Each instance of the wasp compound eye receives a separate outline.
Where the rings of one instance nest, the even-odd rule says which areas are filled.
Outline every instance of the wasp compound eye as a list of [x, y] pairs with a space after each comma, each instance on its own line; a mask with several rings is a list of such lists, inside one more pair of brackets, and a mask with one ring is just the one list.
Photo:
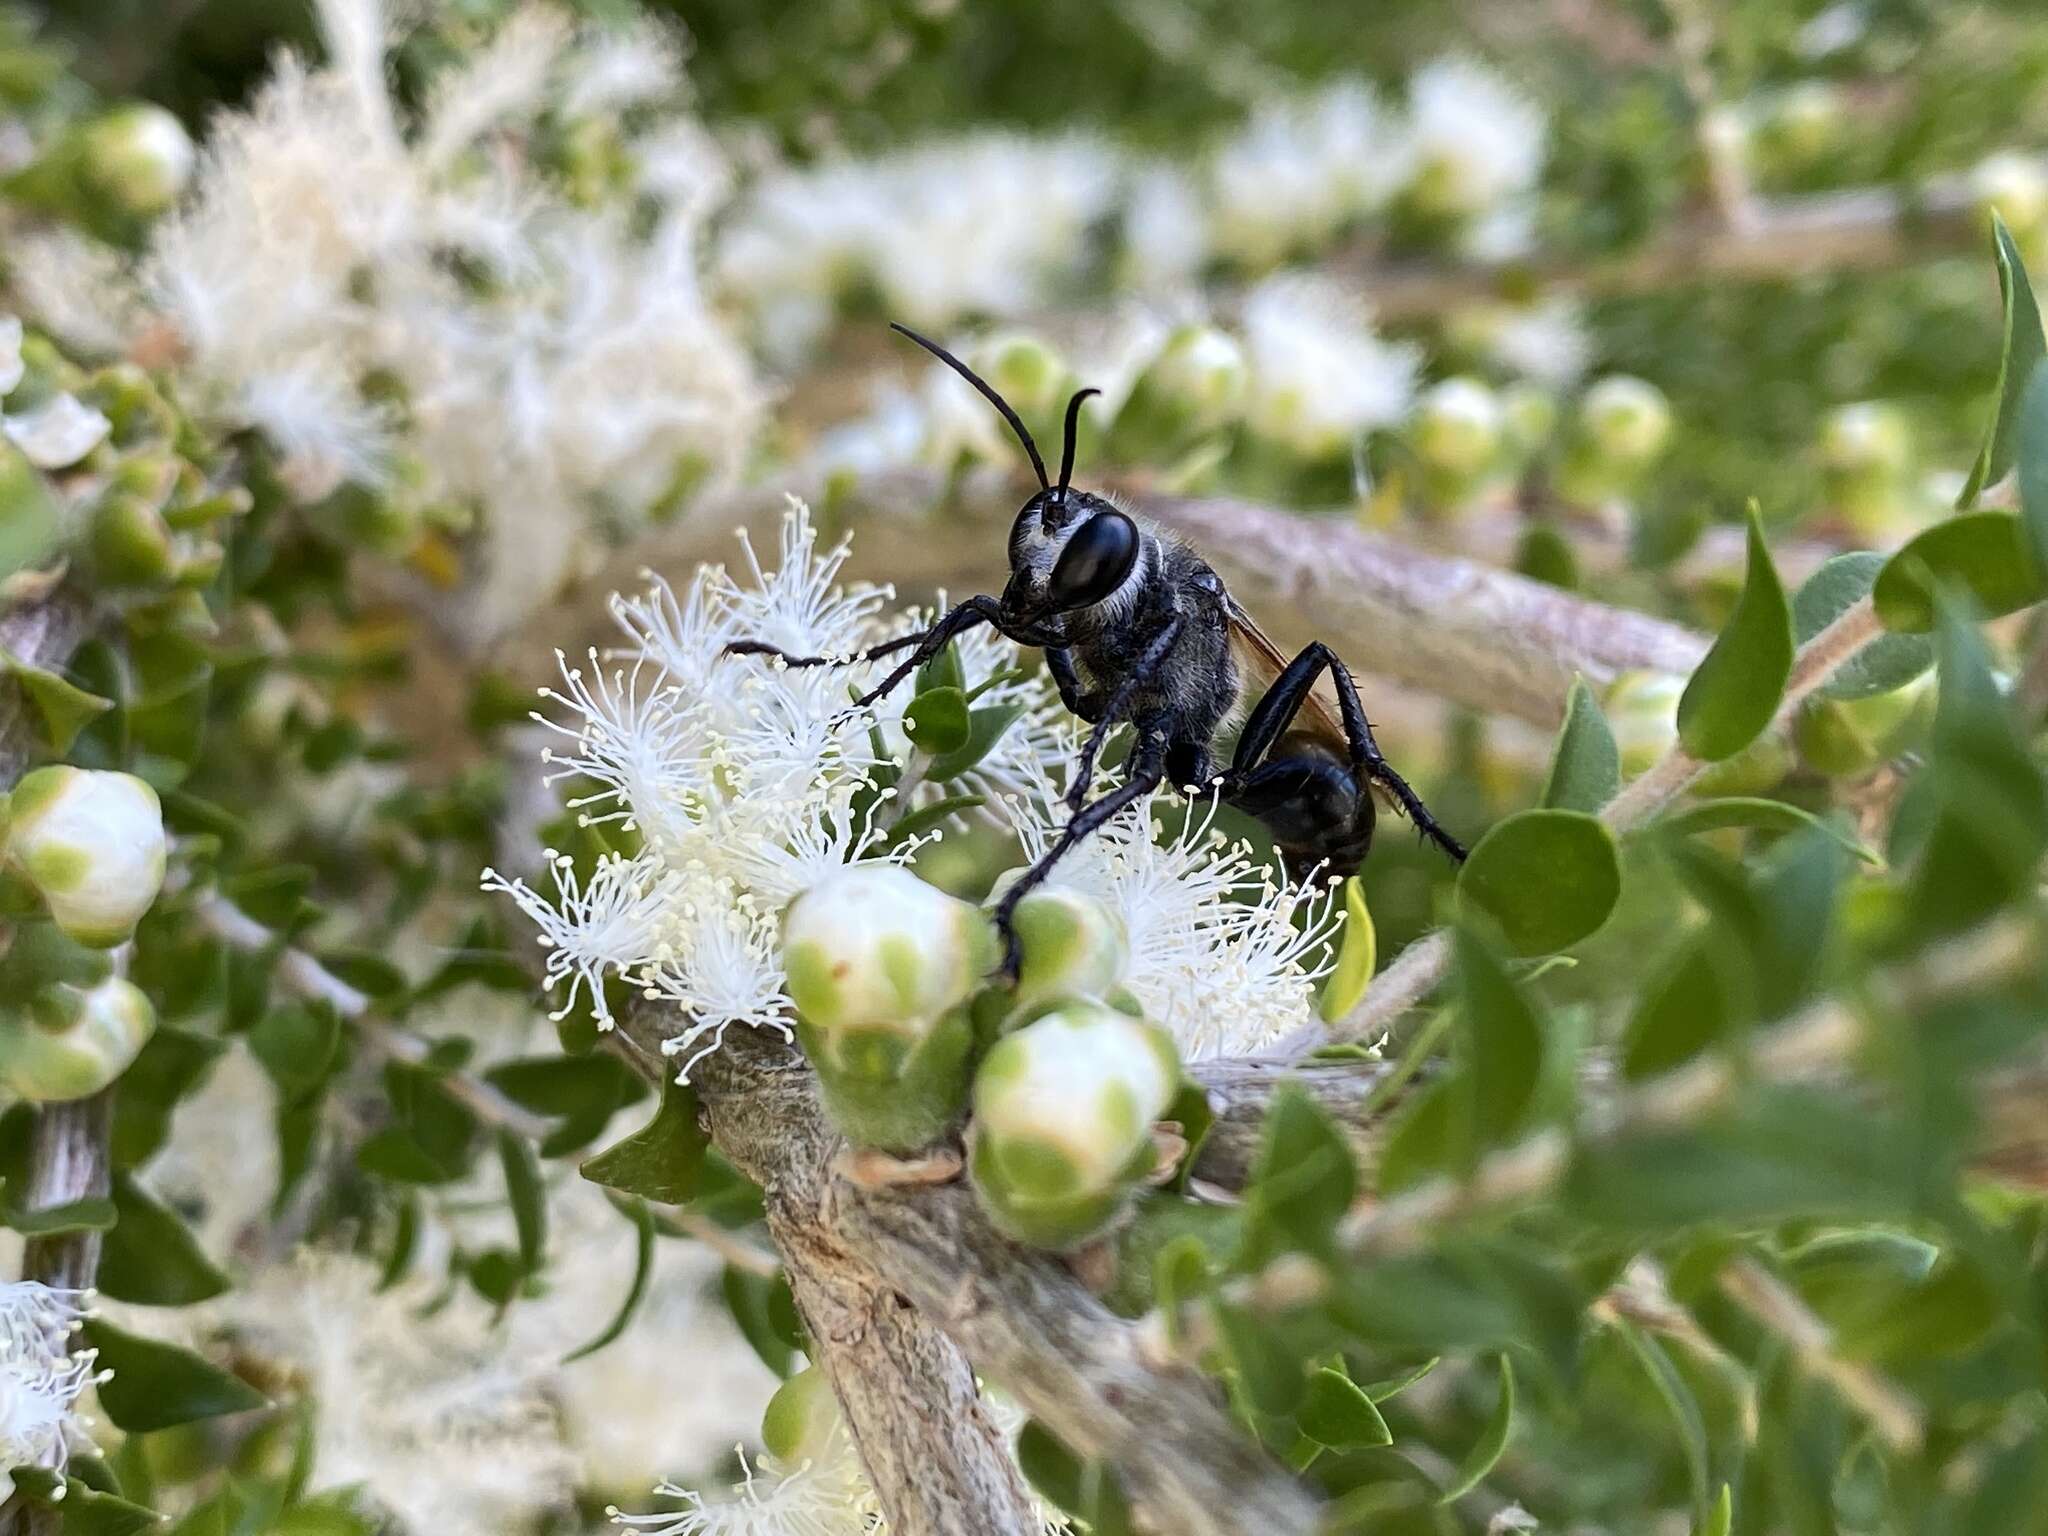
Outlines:
[[1064, 612], [1092, 605], [1110, 596], [1128, 577], [1139, 555], [1139, 537], [1133, 520], [1119, 511], [1097, 512], [1071, 535], [1054, 566], [1048, 585], [1048, 599], [1055, 612]]

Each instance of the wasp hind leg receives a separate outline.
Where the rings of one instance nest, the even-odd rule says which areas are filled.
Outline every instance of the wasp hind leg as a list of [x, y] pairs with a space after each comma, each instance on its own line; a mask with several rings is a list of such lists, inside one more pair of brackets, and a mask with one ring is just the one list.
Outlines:
[[1377, 782], [1398, 802], [1423, 836], [1456, 862], [1463, 862], [1467, 851], [1439, 822], [1419, 796], [1384, 758], [1373, 735], [1350, 671], [1326, 645], [1313, 641], [1296, 656], [1254, 707], [1239, 738], [1225, 788], [1225, 798], [1237, 803], [1236, 796], [1250, 790], [1251, 776], [1266, 760], [1290, 727], [1323, 670], [1330, 673], [1337, 697], [1351, 767], [1359, 781]]

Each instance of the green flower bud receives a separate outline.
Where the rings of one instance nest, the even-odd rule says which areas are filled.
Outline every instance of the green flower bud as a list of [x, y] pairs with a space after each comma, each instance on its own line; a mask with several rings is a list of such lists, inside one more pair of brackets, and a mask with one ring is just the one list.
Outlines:
[[1066, 362], [1050, 347], [1035, 336], [1013, 333], [992, 338], [975, 349], [974, 358], [978, 373], [990, 381], [1020, 414], [1030, 417], [1058, 411], [1064, 404], [1064, 395], [1070, 374]]
[[764, 1448], [783, 1465], [795, 1467], [807, 1461], [822, 1460], [843, 1421], [840, 1407], [822, 1368], [813, 1365], [791, 1377], [773, 1394], [763, 1416], [761, 1429]]
[[1501, 398], [1504, 427], [1509, 444], [1521, 455], [1532, 454], [1548, 443], [1556, 429], [1558, 418], [1558, 403], [1554, 394], [1544, 387], [1524, 381], [1518, 381], [1502, 390]]
[[1895, 691], [1852, 700], [1811, 698], [1802, 707], [1794, 723], [1793, 738], [1801, 757], [1816, 771], [1837, 777], [1863, 773], [1910, 747], [1929, 725], [1936, 688], [1931, 672]]
[[1757, 148], [1777, 168], [1790, 169], [1815, 163], [1837, 144], [1846, 116], [1840, 89], [1823, 80], [1807, 80], [1786, 89], [1768, 104], [1757, 138]]
[[1603, 457], [1626, 470], [1645, 468], [1655, 461], [1667, 444], [1672, 427], [1672, 413], [1664, 394], [1648, 382], [1627, 375], [1612, 375], [1591, 385], [1580, 404], [1580, 420], [1587, 442]]
[[1619, 751], [1623, 777], [1633, 777], [1643, 772], [1677, 746], [1677, 708], [1687, 680], [1666, 672], [1645, 670], [1624, 673], [1611, 684], [1602, 703]]
[[1147, 370], [1140, 387], [1155, 392], [1161, 404], [1176, 414], [1178, 427], [1190, 435], [1202, 435], [1235, 421], [1243, 406], [1248, 382], [1247, 364], [1239, 341], [1211, 325], [1188, 325], [1176, 331]]
[[1694, 782], [1695, 792], [1707, 796], [1740, 796], [1765, 794], [1782, 782], [1795, 764], [1795, 753], [1782, 732], [1770, 728], [1740, 752], [1703, 770]]
[[1859, 533], [1874, 539], [1890, 539], [1908, 534], [1918, 523], [1917, 489], [1907, 482], [1914, 458], [1909, 423], [1896, 407], [1880, 402], [1861, 402], [1837, 407], [1824, 418], [1817, 445], [1829, 502]]
[[35, 770], [23, 777], [10, 795], [5, 866], [37, 888], [58, 927], [75, 942], [109, 948], [127, 940], [158, 894], [164, 877], [167, 848], [157, 793], [146, 783], [126, 773], [56, 765]]
[[2004, 149], [1982, 160], [1970, 173], [1970, 187], [1981, 210], [1997, 213], [2022, 240], [2048, 223], [2048, 179], [2036, 157]]
[[94, 565], [103, 582], [121, 586], [153, 586], [172, 580], [180, 564], [172, 533], [153, 502], [142, 496], [122, 491], [112, 491], [101, 498], [91, 517], [90, 544]]
[[86, 1097], [108, 1086], [129, 1067], [156, 1028], [153, 1006], [139, 989], [121, 977], [108, 977], [87, 990], [61, 983], [45, 987], [34, 996], [26, 1014], [0, 1013], [0, 1081], [22, 1098], [37, 1102], [61, 1102]]
[[1417, 454], [1429, 468], [1461, 479], [1477, 475], [1491, 465], [1501, 447], [1504, 419], [1499, 397], [1483, 382], [1465, 375], [1442, 380], [1424, 392], [1417, 406], [1412, 439]]
[[1022, 953], [1012, 1015], [1060, 999], [1107, 999], [1120, 985], [1128, 962], [1128, 937], [1121, 916], [1100, 900], [1083, 892], [1054, 886], [1041, 886], [1024, 897], [1014, 912], [1013, 925]]
[[177, 200], [191, 177], [196, 159], [194, 144], [177, 117], [150, 103], [131, 103], [114, 109], [84, 129], [81, 144], [84, 171], [91, 184], [131, 215], [147, 218], [162, 212]]
[[1020, 1241], [1049, 1249], [1071, 1249], [1103, 1231], [1157, 1160], [1151, 1129], [1172, 1101], [1180, 1079], [1175, 1046], [1163, 1032], [1100, 1003], [1075, 1001], [995, 1043], [974, 1080], [970, 1173], [977, 1193], [996, 1226]]
[[784, 920], [783, 957], [789, 994], [798, 1008], [803, 1046], [820, 1077], [827, 1109], [842, 1132], [858, 1145], [907, 1152], [926, 1145], [954, 1121], [964, 1103], [974, 1033], [964, 1004], [996, 957], [994, 935], [983, 913], [895, 866], [864, 865], [834, 874], [796, 899]]

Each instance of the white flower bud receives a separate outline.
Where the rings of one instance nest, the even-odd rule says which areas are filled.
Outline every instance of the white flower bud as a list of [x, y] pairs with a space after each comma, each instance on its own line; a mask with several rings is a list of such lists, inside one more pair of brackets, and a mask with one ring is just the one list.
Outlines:
[[1146, 383], [1158, 392], [1162, 404], [1182, 416], [1186, 430], [1198, 434], [1218, 429], [1238, 416], [1246, 396], [1248, 377], [1244, 351], [1235, 339], [1210, 325], [1189, 325], [1178, 330], [1146, 371]]
[[1179, 1065], [1172, 1041], [1163, 1032], [1099, 1003], [1076, 1001], [997, 1041], [975, 1077], [970, 1168], [975, 1188], [995, 1224], [1018, 1240], [1046, 1248], [1070, 1249], [1100, 1232], [1116, 1214], [1126, 1194], [1156, 1163], [1151, 1128], [1170, 1104], [1179, 1084]]
[[1478, 474], [1492, 462], [1500, 447], [1505, 414], [1499, 397], [1485, 383], [1467, 376], [1454, 376], [1429, 387], [1419, 399], [1413, 430], [1413, 442], [1416, 452], [1429, 467], [1460, 477]]
[[190, 179], [197, 159], [194, 144], [181, 122], [171, 113], [151, 103], [132, 103], [113, 110], [85, 129], [83, 144], [86, 169], [94, 184], [115, 199], [125, 211], [144, 218], [162, 212], [178, 199]]
[[146, 783], [126, 773], [56, 765], [35, 770], [21, 778], [8, 800], [5, 865], [37, 889], [58, 927], [75, 942], [105, 948], [124, 942], [158, 895], [165, 874], [167, 846], [157, 793]]
[[1059, 999], [1106, 999], [1121, 983], [1129, 960], [1127, 931], [1120, 915], [1097, 897], [1060, 886], [1041, 886], [1024, 897], [1015, 910], [1013, 924], [1021, 955], [1014, 1007], [1019, 1010]]
[[1612, 375], [1595, 382], [1587, 391], [1581, 403], [1580, 418], [1587, 440], [1600, 454], [1624, 469], [1644, 468], [1656, 459], [1667, 443], [1672, 427], [1672, 415], [1666, 396], [1652, 384], [1632, 376]]
[[802, 1043], [822, 1082], [827, 1108], [839, 1129], [858, 1145], [908, 1152], [927, 1144], [955, 1119], [964, 1102], [973, 1031], [964, 1003], [997, 956], [990, 924], [977, 908], [946, 894], [898, 866], [861, 864], [832, 875], [800, 896], [784, 918], [783, 957], [789, 995], [798, 1008]]
[[86, 989], [59, 983], [38, 991], [25, 1015], [11, 1012], [0, 1014], [0, 1080], [20, 1098], [36, 1102], [60, 1102], [86, 1097], [110, 1085], [130, 1066], [155, 1029], [155, 1013], [145, 994], [123, 978], [109, 977]]
[[5, 433], [36, 467], [47, 470], [68, 468], [86, 457], [109, 435], [110, 423], [102, 413], [68, 394], [57, 394], [36, 409], [4, 418]]

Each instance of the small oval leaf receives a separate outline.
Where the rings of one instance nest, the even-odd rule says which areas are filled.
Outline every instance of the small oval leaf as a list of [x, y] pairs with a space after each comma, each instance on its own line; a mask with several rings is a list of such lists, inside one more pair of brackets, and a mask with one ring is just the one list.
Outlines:
[[114, 1374], [97, 1389], [101, 1405], [115, 1425], [132, 1433], [143, 1433], [217, 1416], [267, 1407], [267, 1400], [250, 1385], [222, 1371], [191, 1351], [127, 1332], [98, 1317], [83, 1324], [83, 1338], [98, 1353], [97, 1366]]
[[1493, 1413], [1480, 1439], [1462, 1462], [1451, 1486], [1440, 1496], [1439, 1504], [1447, 1505], [1462, 1497], [1478, 1485], [1495, 1466], [1506, 1449], [1512, 1430], [1515, 1401], [1514, 1377], [1509, 1357], [1504, 1354], [1499, 1357], [1499, 1396]]
[[1539, 804], [1546, 808], [1598, 812], [1621, 787], [1620, 756], [1616, 741], [1599, 705], [1582, 677], [1575, 677], [1568, 699], [1565, 719], [1559, 733], [1549, 773]]
[[1359, 1449], [1390, 1444], [1393, 1437], [1371, 1395], [1339, 1371], [1328, 1367], [1318, 1370], [1311, 1379], [1297, 1418], [1301, 1431], [1326, 1447], [1337, 1450]]
[[1613, 837], [1599, 820], [1578, 810], [1539, 809], [1516, 813], [1493, 826], [1474, 848], [1460, 872], [1458, 898], [1492, 921], [1508, 944], [1520, 955], [1538, 955], [1564, 949], [1592, 934], [1608, 919], [1620, 895], [1620, 873]]
[[1789, 677], [1794, 649], [1789, 605], [1763, 537], [1759, 510], [1753, 501], [1748, 512], [1748, 567], [1743, 591], [1721, 632], [1688, 683], [1678, 705], [1677, 724], [1681, 745], [1694, 757], [1711, 763], [1728, 759], [1751, 744], [1771, 722]]
[[1346, 917], [1338, 959], [1324, 986], [1319, 1003], [1319, 1015], [1324, 1022], [1333, 1022], [1346, 1016], [1363, 1001], [1376, 970], [1376, 932], [1359, 879], [1354, 876], [1346, 879], [1344, 892]]
[[2019, 519], [2004, 511], [1981, 511], [1959, 515], [1924, 531], [1896, 552], [1878, 575], [1872, 595], [1878, 617], [1888, 630], [1917, 634], [1933, 630], [1936, 616], [1935, 589], [1946, 583], [1968, 590], [1984, 617], [1997, 617], [2027, 607], [2040, 599], [2044, 589]]
[[2038, 307], [2018, 248], [2002, 218], [1993, 213], [1994, 252], [2004, 309], [2004, 335], [1995, 413], [1985, 441], [1957, 500], [1958, 511], [1971, 509], [1983, 490], [2003, 477], [2013, 467], [2022, 395], [2048, 351]]
[[1880, 869], [1885, 865], [1882, 857], [1836, 821], [1786, 802], [1759, 797], [1733, 796], [1706, 800], [1663, 817], [1653, 825], [1660, 831], [1684, 836], [1732, 827], [1754, 827], [1783, 834], [1813, 829], [1823, 832], [1860, 860]]

